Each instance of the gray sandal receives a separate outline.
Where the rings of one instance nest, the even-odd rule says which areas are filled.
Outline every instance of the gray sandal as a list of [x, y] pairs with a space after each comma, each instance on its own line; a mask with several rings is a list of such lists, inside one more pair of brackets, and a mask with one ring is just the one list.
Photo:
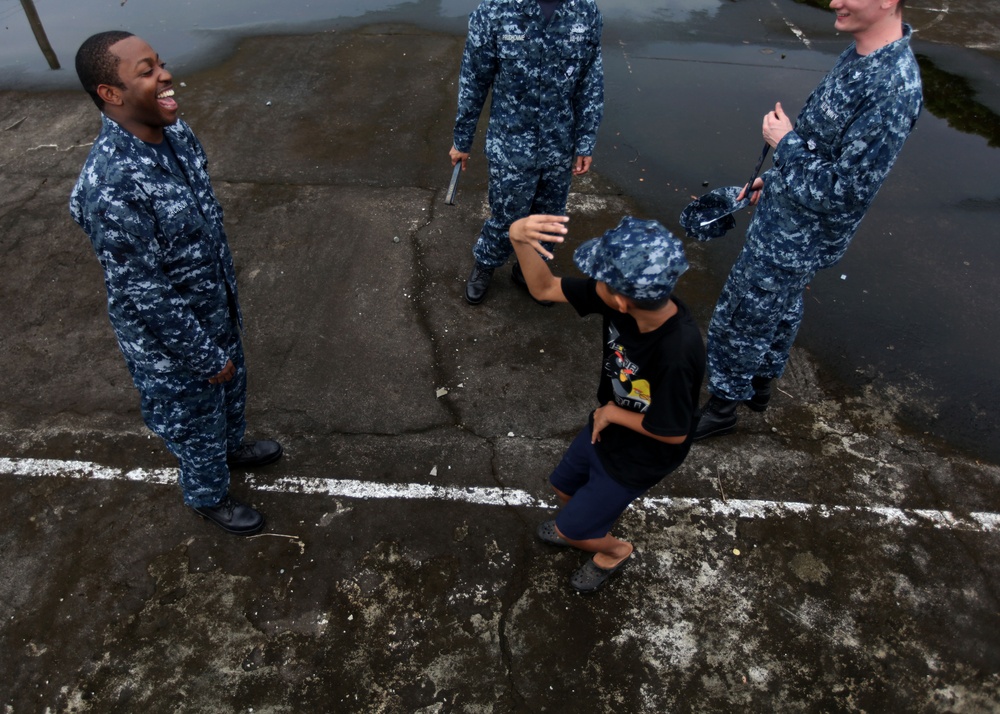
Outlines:
[[570, 578], [570, 584], [578, 593], [589, 594], [595, 592], [603, 586], [611, 576], [620, 571], [631, 558], [631, 555], [611, 569], [604, 569], [596, 565], [592, 559], [587, 560], [580, 568], [576, 570]]
[[539, 524], [536, 533], [539, 539], [545, 543], [553, 546], [566, 547], [571, 545], [557, 533], [555, 520], [550, 520]]

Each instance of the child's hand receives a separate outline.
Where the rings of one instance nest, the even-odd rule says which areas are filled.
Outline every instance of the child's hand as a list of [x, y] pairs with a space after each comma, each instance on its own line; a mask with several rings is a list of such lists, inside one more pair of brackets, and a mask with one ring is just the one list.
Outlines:
[[557, 243], [562, 243], [567, 230], [564, 224], [569, 220], [567, 216], [541, 215], [532, 215], [515, 221], [511, 226], [509, 232], [510, 240], [514, 243], [521, 243], [531, 246], [538, 254], [551, 260], [554, 256], [542, 246], [542, 242]]
[[592, 443], [597, 443], [600, 439], [600, 432], [604, 430], [608, 425], [612, 423], [610, 419], [611, 411], [618, 408], [610, 400], [606, 405], [599, 408], [594, 411], [593, 418], [594, 425], [592, 435]]

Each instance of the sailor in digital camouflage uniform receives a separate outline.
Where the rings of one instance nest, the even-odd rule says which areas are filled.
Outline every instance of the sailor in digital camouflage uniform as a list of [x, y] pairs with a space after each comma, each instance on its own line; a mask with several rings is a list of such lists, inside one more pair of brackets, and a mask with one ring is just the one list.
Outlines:
[[[472, 14], [460, 72], [458, 109], [450, 158], [453, 166], [460, 161], [465, 170], [479, 117], [492, 86], [492, 99], [485, 148], [489, 164], [488, 196], [491, 214], [472, 250], [475, 263], [467, 283], [466, 300], [473, 305], [483, 300], [495, 269], [505, 264], [512, 252], [507, 233], [511, 222], [527, 214], [563, 214], [573, 176], [588, 172], [603, 111], [603, 68], [601, 50], [602, 16], [593, 0], [484, 0]], [[523, 287], [523, 275], [516, 263], [511, 277]]]
[[769, 402], [772, 380], [781, 376], [802, 318], [804, 289], [817, 271], [839, 262], [923, 108], [919, 68], [910, 47], [912, 29], [901, 21], [903, 0], [832, 0], [831, 7], [837, 14], [835, 29], [852, 33], [855, 43], [847, 49], [807, 101], [793, 126], [779, 104], [763, 118], [763, 137], [775, 150], [773, 167], [754, 183], [753, 202], [757, 204], [742, 252], [731, 271], [715, 309], [708, 332], [709, 399], [696, 432], [696, 439], [733, 432], [737, 422], [736, 407], [742, 402], [755, 411], [763, 411]]
[[81, 82], [102, 112], [102, 127], [71, 195], [70, 212], [88, 235], [104, 271], [110, 321], [140, 397], [144, 421], [178, 459], [184, 502], [198, 513], [229, 532], [248, 535], [264, 526], [261, 514], [229, 496], [229, 466], [255, 466], [274, 461], [281, 456], [281, 446], [273, 441], [244, 441], [246, 377], [240, 333], [242, 324], [233, 261], [223, 227], [223, 214], [209, 181], [205, 152], [187, 124], [178, 119], [171, 75], [149, 45], [131, 33], [116, 31], [94, 35], [82, 44], [75, 61]]

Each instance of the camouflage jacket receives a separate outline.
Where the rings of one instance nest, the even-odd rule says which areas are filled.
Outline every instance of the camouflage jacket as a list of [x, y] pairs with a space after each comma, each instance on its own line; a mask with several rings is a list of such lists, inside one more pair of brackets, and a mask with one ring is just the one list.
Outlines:
[[458, 111], [454, 131], [454, 146], [462, 152], [470, 152], [477, 123], [491, 85], [493, 92], [485, 151], [489, 160], [521, 168], [542, 168], [562, 165], [576, 156], [592, 156], [603, 111], [603, 69], [601, 47], [602, 17], [593, 0], [564, 0], [547, 24], [536, 0], [484, 0], [471, 16], [459, 81]]
[[70, 213], [90, 238], [104, 271], [110, 320], [132, 376], [154, 377], [174, 374], [208, 378], [223, 370], [229, 357], [222, 348], [231, 333], [232, 315], [240, 320], [233, 260], [223, 228], [223, 213], [211, 187], [204, 150], [190, 128], [182, 120], [164, 129], [165, 139], [172, 148], [184, 175], [179, 175], [145, 143], [102, 114], [103, 126], [70, 197]]
[[895, 161], [923, 106], [919, 67], [910, 48], [911, 28], [904, 24], [904, 37], [870, 54], [853, 59], [854, 45], [844, 52], [820, 85], [813, 91], [797, 119], [794, 130], [785, 135], [776, 148], [773, 167], [764, 174], [764, 190], [747, 233], [747, 249], [759, 259], [792, 272], [811, 272], [835, 264], [843, 255], [871, 203]]

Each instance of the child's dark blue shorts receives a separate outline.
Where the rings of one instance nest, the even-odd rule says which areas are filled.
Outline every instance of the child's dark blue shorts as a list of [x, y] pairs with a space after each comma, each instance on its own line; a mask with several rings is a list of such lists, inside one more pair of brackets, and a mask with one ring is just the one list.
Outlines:
[[573, 540], [586, 540], [604, 537], [629, 504], [648, 490], [626, 486], [613, 479], [605, 470], [591, 440], [592, 430], [586, 425], [574, 440], [551, 475], [550, 482], [556, 489], [572, 497], [557, 515], [556, 523], [560, 533]]

